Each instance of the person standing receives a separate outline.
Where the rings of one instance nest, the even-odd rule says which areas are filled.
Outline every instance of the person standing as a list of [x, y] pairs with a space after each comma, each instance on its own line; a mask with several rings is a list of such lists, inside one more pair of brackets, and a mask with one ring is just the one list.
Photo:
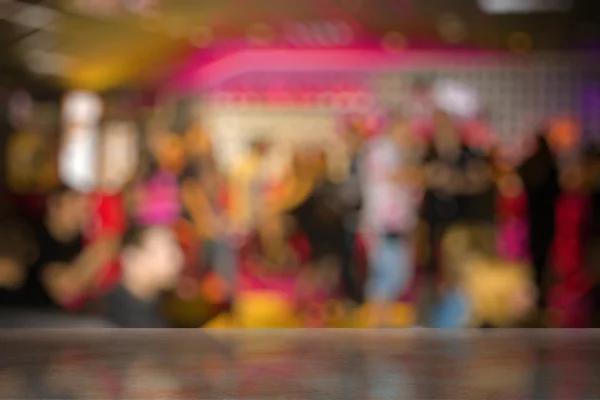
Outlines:
[[452, 118], [442, 111], [438, 111], [435, 116], [433, 136], [425, 155], [425, 196], [421, 210], [424, 221], [428, 224], [429, 236], [429, 259], [426, 268], [420, 311], [422, 323], [428, 323], [432, 312], [432, 307], [436, 304], [440, 285], [444, 283], [444, 276], [442, 272], [440, 254], [440, 244], [448, 229], [458, 222], [465, 222], [471, 225], [481, 223], [488, 224], [493, 223], [494, 209], [493, 181], [490, 166], [486, 156], [466, 146], [460, 132]]
[[397, 118], [384, 136], [375, 139], [367, 145], [365, 159], [364, 189], [365, 199], [363, 218], [370, 261], [370, 270], [367, 285], [366, 296], [373, 310], [373, 325], [381, 327], [393, 324], [392, 306], [406, 292], [414, 274], [412, 236], [418, 222], [419, 186], [419, 171], [410, 156], [411, 133], [408, 122]]
[[270, 143], [260, 139], [250, 143], [250, 153], [234, 166], [229, 176], [231, 199], [229, 206], [231, 215], [230, 218], [237, 230], [241, 232], [248, 233], [254, 229], [256, 224], [255, 218], [259, 213], [264, 204], [264, 190], [266, 189], [265, 166], [265, 161], [270, 149]]
[[545, 282], [547, 278], [549, 253], [555, 234], [555, 211], [557, 199], [560, 193], [559, 178], [559, 172], [555, 158], [544, 134], [539, 134], [535, 139], [533, 151], [529, 157], [520, 167], [518, 171], [527, 193], [530, 240], [530, 252], [534, 269], [534, 280], [539, 292], [538, 306], [542, 311], [547, 307], [547, 292], [545, 288]]
[[359, 131], [357, 127], [352, 127], [347, 134], [346, 139], [349, 155], [348, 177], [340, 184], [340, 201], [343, 206], [344, 213], [343, 218], [345, 237], [345, 245], [341, 261], [341, 273], [346, 296], [348, 299], [358, 304], [362, 303], [363, 297], [362, 289], [357, 281], [355, 267], [355, 252], [357, 236], [363, 203], [363, 190], [361, 182], [362, 164], [362, 156], [363, 134]]
[[584, 179], [585, 187], [589, 196], [587, 214], [587, 220], [584, 232], [584, 250], [585, 262], [588, 272], [591, 276], [593, 286], [590, 295], [591, 299], [591, 324], [594, 328], [600, 326], [600, 149], [597, 144], [588, 147], [585, 153], [584, 166]]

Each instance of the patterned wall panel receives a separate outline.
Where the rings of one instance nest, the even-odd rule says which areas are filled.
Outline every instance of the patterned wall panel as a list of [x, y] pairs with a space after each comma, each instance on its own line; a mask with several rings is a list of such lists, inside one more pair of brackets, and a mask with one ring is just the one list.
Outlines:
[[[395, 70], [373, 74], [373, 87], [384, 107], [395, 108], [410, 103], [411, 84], [418, 80], [454, 80], [472, 88], [478, 93], [480, 103], [488, 112], [495, 129], [504, 141], [510, 141], [523, 134], [527, 134], [541, 125], [546, 118], [560, 114], [572, 115], [581, 120], [587, 132], [600, 132], [600, 111], [597, 107], [600, 90], [593, 73], [600, 65], [597, 59], [577, 57], [565, 57], [551, 56], [526, 58], [500, 57], [454, 57], [450, 55], [417, 57]], [[596, 90], [591, 89], [595, 84]]]

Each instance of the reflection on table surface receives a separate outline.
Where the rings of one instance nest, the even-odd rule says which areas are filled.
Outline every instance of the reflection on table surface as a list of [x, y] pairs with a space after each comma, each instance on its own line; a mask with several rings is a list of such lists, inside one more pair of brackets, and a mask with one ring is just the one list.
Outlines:
[[190, 330], [184, 331], [150, 330], [129, 331], [115, 330], [0, 330], [0, 399], [26, 399], [41, 398], [64, 399], [366, 399], [587, 399], [600, 397], [600, 380], [595, 372], [600, 366], [600, 331], [524, 331], [342, 330]]

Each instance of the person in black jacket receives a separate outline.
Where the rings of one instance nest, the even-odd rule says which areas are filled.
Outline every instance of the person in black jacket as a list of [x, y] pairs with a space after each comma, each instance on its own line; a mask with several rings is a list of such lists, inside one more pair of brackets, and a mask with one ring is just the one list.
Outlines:
[[528, 200], [530, 239], [530, 252], [534, 269], [534, 279], [539, 292], [538, 307], [543, 311], [547, 305], [546, 291], [544, 285], [547, 278], [549, 252], [555, 233], [555, 205], [560, 192], [559, 179], [559, 172], [555, 158], [544, 134], [539, 134], [536, 139], [534, 150], [531, 155], [521, 166], [518, 171], [525, 188]]
[[596, 327], [600, 326], [600, 147], [597, 145], [590, 145], [586, 150], [584, 157], [584, 186], [589, 197], [588, 212], [586, 222], [584, 229], [584, 247], [585, 265], [594, 281], [594, 285], [591, 292], [592, 312], [592, 327]]
[[340, 203], [342, 207], [343, 217], [343, 226], [345, 239], [344, 248], [341, 257], [341, 271], [346, 297], [356, 303], [360, 304], [363, 300], [363, 296], [362, 289], [357, 280], [355, 265], [355, 253], [356, 241], [363, 201], [362, 185], [361, 184], [362, 154], [361, 149], [363, 142], [363, 137], [361, 133], [357, 128], [354, 127], [349, 130], [345, 139], [347, 143], [349, 155], [349, 159], [348, 176], [339, 186]]
[[310, 191], [299, 204], [289, 210], [288, 214], [294, 222], [297, 230], [307, 238], [311, 249], [311, 258], [310, 263], [323, 273], [339, 276], [343, 255], [347, 248], [344, 225], [344, 212], [340, 194], [340, 185], [329, 178], [327, 171], [327, 155], [323, 152], [318, 152], [313, 155], [316, 169], [314, 180]]
[[437, 303], [438, 289], [446, 277], [441, 266], [444, 262], [440, 256], [441, 242], [449, 228], [458, 223], [465, 223], [474, 227], [494, 224], [494, 188], [490, 161], [485, 153], [469, 147], [464, 143], [461, 132], [451, 117], [446, 113], [439, 111], [435, 114], [433, 137], [426, 150], [423, 162], [425, 193], [421, 211], [423, 220], [428, 224], [428, 246], [430, 255], [426, 268], [420, 320], [426, 324], [431, 316], [433, 304]]

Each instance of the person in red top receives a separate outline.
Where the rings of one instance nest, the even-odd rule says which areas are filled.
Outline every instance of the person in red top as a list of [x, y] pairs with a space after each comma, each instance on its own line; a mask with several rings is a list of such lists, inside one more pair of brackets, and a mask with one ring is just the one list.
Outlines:
[[[110, 242], [119, 241], [128, 228], [123, 192], [101, 185], [96, 191], [88, 195], [91, 218], [83, 233], [83, 245], [86, 246], [102, 244], [104, 242]], [[68, 310], [75, 311], [85, 307], [88, 301], [99, 298], [114, 288], [120, 279], [121, 275], [118, 261], [116, 255], [107, 261], [98, 269], [97, 274], [94, 278], [88, 292], [82, 294], [65, 305]]]
[[[85, 238], [86, 243], [94, 243], [119, 238], [123, 235], [127, 228], [127, 218], [122, 194], [99, 191], [91, 195], [93, 208], [95, 217]], [[113, 288], [118, 282], [120, 278], [120, 272], [119, 265], [116, 259], [108, 262], [100, 270], [95, 284], [93, 296], [102, 294]]]

